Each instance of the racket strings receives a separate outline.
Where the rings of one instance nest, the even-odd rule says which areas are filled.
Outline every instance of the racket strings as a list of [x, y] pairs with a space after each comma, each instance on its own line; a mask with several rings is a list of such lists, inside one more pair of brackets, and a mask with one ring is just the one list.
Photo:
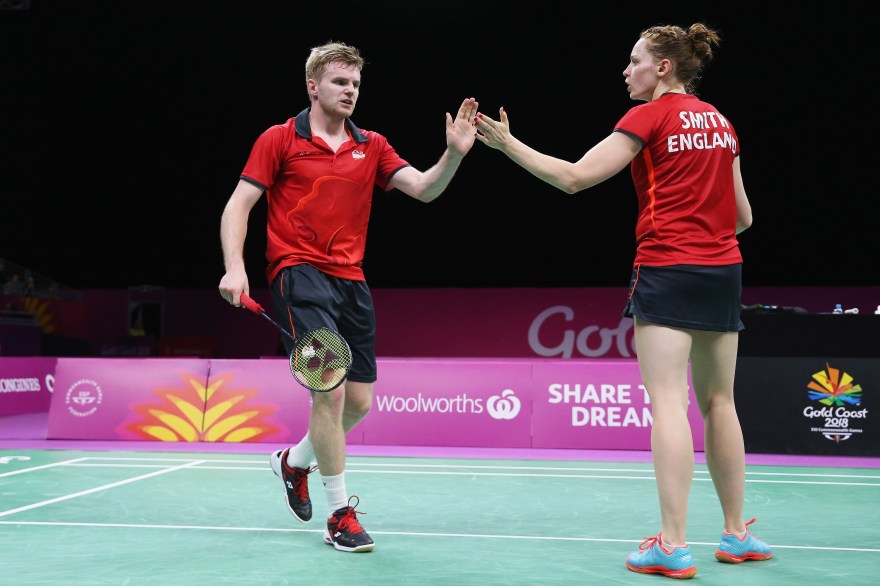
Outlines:
[[350, 349], [345, 341], [336, 333], [328, 329], [322, 328], [308, 333], [303, 338], [299, 340], [291, 356], [291, 370], [299, 382], [310, 389], [320, 391], [327, 391], [337, 387], [347, 375], [351, 362], [351, 356]]

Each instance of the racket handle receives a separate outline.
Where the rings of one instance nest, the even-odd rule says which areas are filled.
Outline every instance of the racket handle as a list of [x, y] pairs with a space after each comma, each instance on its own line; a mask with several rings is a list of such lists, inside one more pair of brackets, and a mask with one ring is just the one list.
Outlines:
[[245, 293], [240, 294], [240, 301], [243, 306], [250, 311], [257, 314], [263, 314], [264, 310], [260, 304], [251, 298]]

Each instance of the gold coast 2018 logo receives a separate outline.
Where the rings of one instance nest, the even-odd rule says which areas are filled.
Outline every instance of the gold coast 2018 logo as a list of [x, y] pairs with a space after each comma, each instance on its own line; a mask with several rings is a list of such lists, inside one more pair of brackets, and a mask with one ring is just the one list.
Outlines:
[[809, 399], [818, 404], [809, 404], [802, 414], [812, 422], [811, 432], [820, 433], [827, 439], [838, 443], [849, 439], [855, 434], [863, 433], [861, 426], [867, 417], [868, 409], [861, 408], [862, 387], [854, 382], [854, 378], [849, 374], [826, 364], [825, 370], [812, 374], [812, 379], [807, 385]]

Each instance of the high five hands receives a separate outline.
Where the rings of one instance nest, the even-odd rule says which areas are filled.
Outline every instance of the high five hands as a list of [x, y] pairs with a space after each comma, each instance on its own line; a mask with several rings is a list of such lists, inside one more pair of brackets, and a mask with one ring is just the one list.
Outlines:
[[452, 150], [463, 156], [469, 152], [475, 141], [476, 132], [475, 129], [475, 120], [478, 110], [478, 102], [473, 98], [467, 98], [462, 103], [454, 119], [447, 111], [446, 116], [446, 138], [447, 146]]
[[476, 137], [480, 141], [490, 147], [501, 150], [505, 147], [511, 137], [508, 117], [503, 107], [499, 108], [499, 121], [494, 120], [481, 112], [477, 113], [474, 121], [474, 125], [478, 131]]
[[447, 146], [462, 156], [468, 153], [477, 139], [491, 148], [503, 150], [511, 138], [508, 116], [503, 107], [499, 108], [499, 120], [497, 121], [478, 111], [478, 102], [473, 98], [467, 98], [462, 103], [454, 119], [448, 112], [446, 116], [446, 130]]

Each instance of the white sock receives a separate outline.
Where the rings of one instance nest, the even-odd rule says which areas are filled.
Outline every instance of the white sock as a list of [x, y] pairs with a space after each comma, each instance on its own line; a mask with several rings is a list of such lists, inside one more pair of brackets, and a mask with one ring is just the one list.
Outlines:
[[348, 505], [348, 496], [346, 491], [345, 478], [345, 472], [335, 476], [321, 476], [329, 509], [329, 513], [328, 518], [333, 516], [335, 511]]
[[303, 469], [310, 468], [315, 459], [314, 452], [314, 448], [307, 433], [298, 444], [290, 447], [287, 458], [287, 464], [292, 467]]

